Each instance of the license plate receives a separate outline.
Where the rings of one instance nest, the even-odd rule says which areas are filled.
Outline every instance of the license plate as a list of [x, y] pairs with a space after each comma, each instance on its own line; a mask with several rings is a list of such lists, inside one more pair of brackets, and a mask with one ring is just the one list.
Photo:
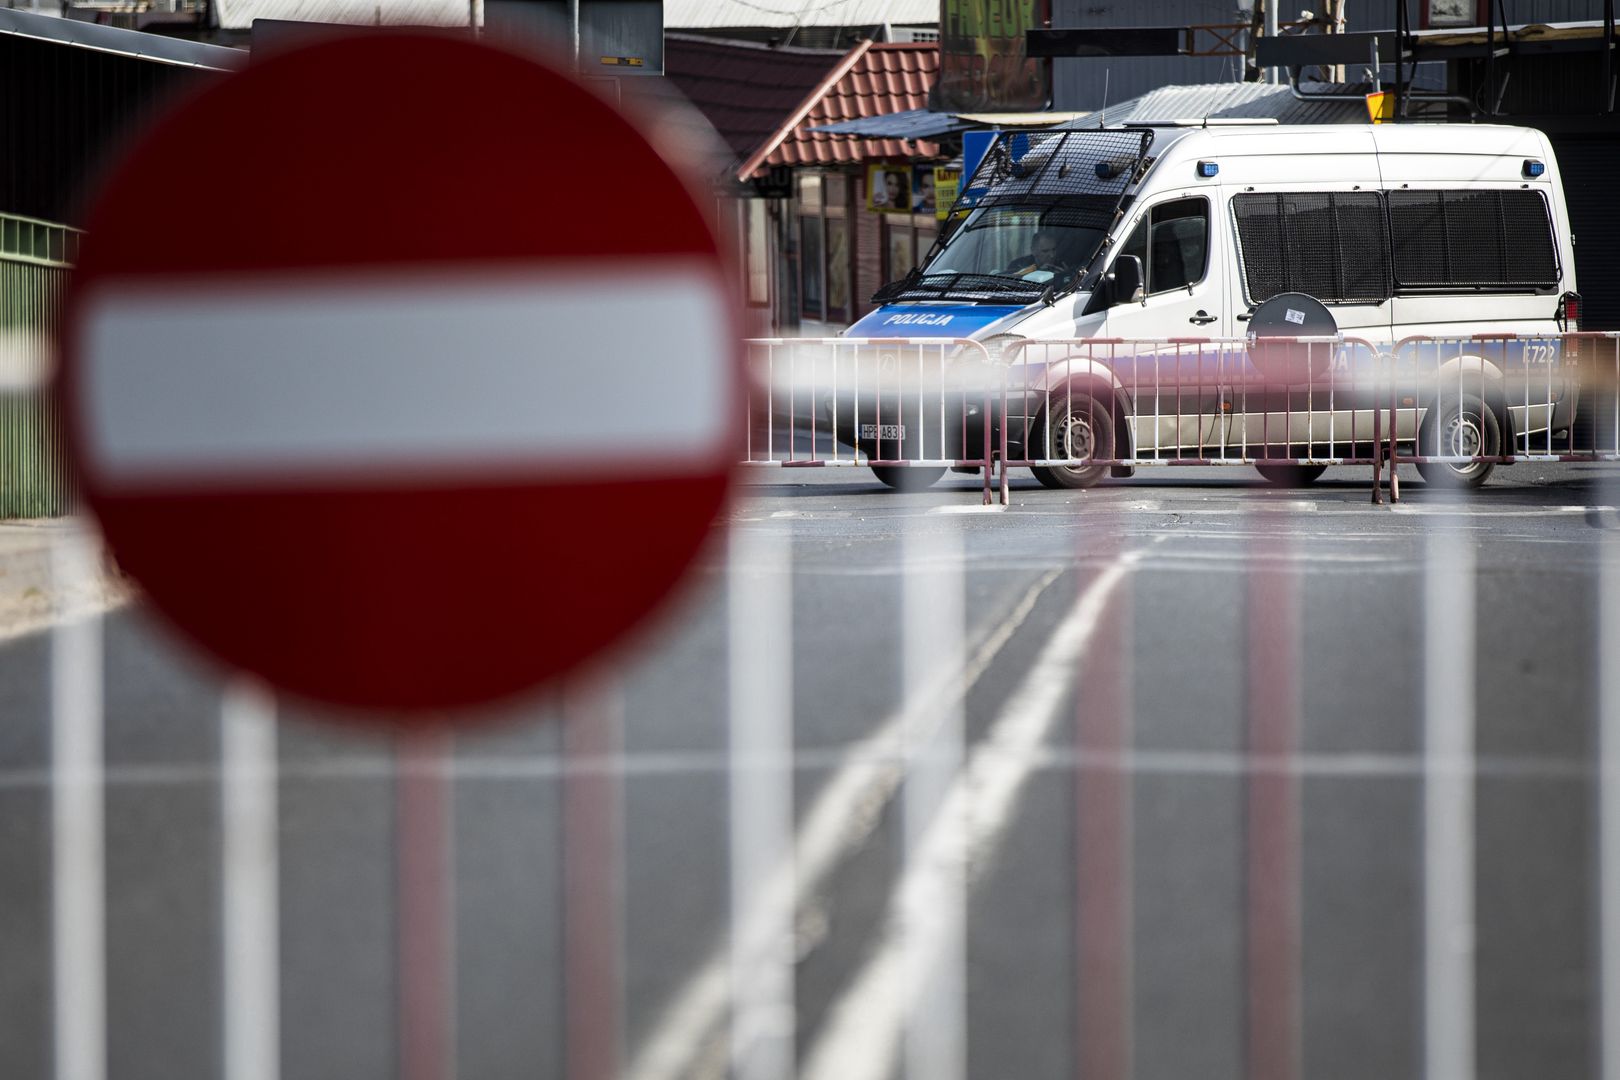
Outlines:
[[859, 438], [866, 440], [903, 440], [905, 436], [905, 425], [901, 424], [860, 424]]

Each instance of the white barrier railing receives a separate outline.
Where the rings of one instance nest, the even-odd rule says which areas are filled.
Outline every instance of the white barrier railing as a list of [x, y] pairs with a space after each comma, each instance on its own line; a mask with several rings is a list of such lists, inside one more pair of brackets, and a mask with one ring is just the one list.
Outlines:
[[1252, 465], [1278, 483], [1306, 482], [1333, 465], [1372, 465], [1376, 503], [1385, 461], [1415, 463], [1431, 483], [1475, 486], [1497, 464], [1519, 461], [1620, 461], [1620, 333], [1575, 333], [1533, 336], [1409, 337], [1387, 351], [1365, 339], [1344, 337], [1017, 340], [994, 350], [965, 338], [751, 340], [747, 465], [872, 467], [882, 481], [901, 490], [925, 486], [947, 468], [981, 472], [987, 500], [997, 464], [1004, 502], [1008, 467], [1029, 468], [1048, 487], [1085, 487], [1109, 471], [1156, 465]]

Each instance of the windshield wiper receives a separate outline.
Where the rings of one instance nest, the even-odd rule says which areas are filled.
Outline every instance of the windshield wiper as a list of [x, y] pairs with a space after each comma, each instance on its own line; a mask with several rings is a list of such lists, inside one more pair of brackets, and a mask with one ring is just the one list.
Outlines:
[[982, 300], [1026, 296], [1032, 299], [1039, 297], [1043, 289], [1043, 284], [1030, 282], [1020, 278], [989, 274], [958, 273], [949, 275], [932, 275], [906, 278], [881, 288], [873, 297], [873, 302], [884, 303], [905, 299], [953, 299], [977, 302]]

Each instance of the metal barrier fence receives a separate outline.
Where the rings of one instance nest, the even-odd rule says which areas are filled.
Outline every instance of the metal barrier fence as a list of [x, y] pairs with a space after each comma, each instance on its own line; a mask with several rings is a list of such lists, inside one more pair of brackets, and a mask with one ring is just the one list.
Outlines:
[[1048, 487], [1086, 487], [1106, 474], [1155, 465], [1251, 465], [1276, 483], [1306, 483], [1332, 465], [1372, 465], [1375, 503], [1387, 461], [1392, 499], [1400, 498], [1394, 464], [1413, 463], [1432, 486], [1478, 486], [1496, 465], [1527, 461], [1620, 461], [1620, 333], [1570, 333], [1547, 335], [1413, 336], [1385, 350], [1367, 340], [1349, 337], [1017, 340], [998, 347], [964, 339], [761, 339], [750, 342], [749, 466], [871, 466], [883, 482], [900, 489], [924, 487], [948, 468], [982, 473], [988, 502], [994, 473], [1006, 502], [1008, 467], [1028, 468]]
[[1620, 461], [1620, 334], [1590, 332], [1544, 335], [1411, 336], [1394, 344], [1387, 409], [1392, 420], [1388, 452], [1392, 462], [1415, 463], [1427, 482], [1467, 487], [1482, 482], [1496, 465], [1532, 461]]
[[68, 512], [76, 497], [76, 484], [62, 453], [61, 407], [45, 384], [58, 325], [62, 291], [77, 253], [80, 232], [67, 226], [0, 213], [0, 519], [55, 516]]
[[927, 485], [947, 468], [980, 469], [984, 479], [984, 502], [989, 503], [994, 456], [990, 425], [984, 424], [997, 395], [988, 352], [978, 341], [950, 338], [907, 338], [885, 339], [830, 338], [824, 339], [754, 339], [747, 342], [750, 376], [746, 465], [788, 467], [871, 467], [881, 481], [900, 490]]
[[925, 486], [947, 468], [982, 471], [988, 502], [992, 472], [1000, 464], [1001, 501], [1007, 501], [1007, 467], [1028, 467], [1048, 487], [1087, 487], [1108, 470], [1150, 465], [1253, 464], [1279, 483], [1309, 479], [1329, 465], [1368, 464], [1379, 466], [1385, 357], [1370, 342], [1334, 336], [1315, 338], [1015, 341], [992, 353], [981, 342], [950, 338], [860, 339], [760, 339], [749, 342], [751, 385], [747, 465], [871, 467], [890, 487]]

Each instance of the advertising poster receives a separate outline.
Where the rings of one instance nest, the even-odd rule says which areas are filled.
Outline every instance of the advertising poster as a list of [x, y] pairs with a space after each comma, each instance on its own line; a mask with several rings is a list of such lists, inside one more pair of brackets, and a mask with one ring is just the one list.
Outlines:
[[867, 176], [867, 209], [881, 213], [911, 213], [913, 202], [913, 186], [912, 167], [905, 165], [869, 165]]
[[935, 168], [931, 165], [919, 165], [912, 168], [912, 212], [934, 215], [937, 209], [935, 178]]
[[1036, 111], [1044, 108], [1052, 95], [1050, 60], [1028, 58], [1025, 49], [1025, 31], [1049, 26], [1052, 0], [943, 0], [940, 42], [940, 74], [929, 107], [942, 111]]

